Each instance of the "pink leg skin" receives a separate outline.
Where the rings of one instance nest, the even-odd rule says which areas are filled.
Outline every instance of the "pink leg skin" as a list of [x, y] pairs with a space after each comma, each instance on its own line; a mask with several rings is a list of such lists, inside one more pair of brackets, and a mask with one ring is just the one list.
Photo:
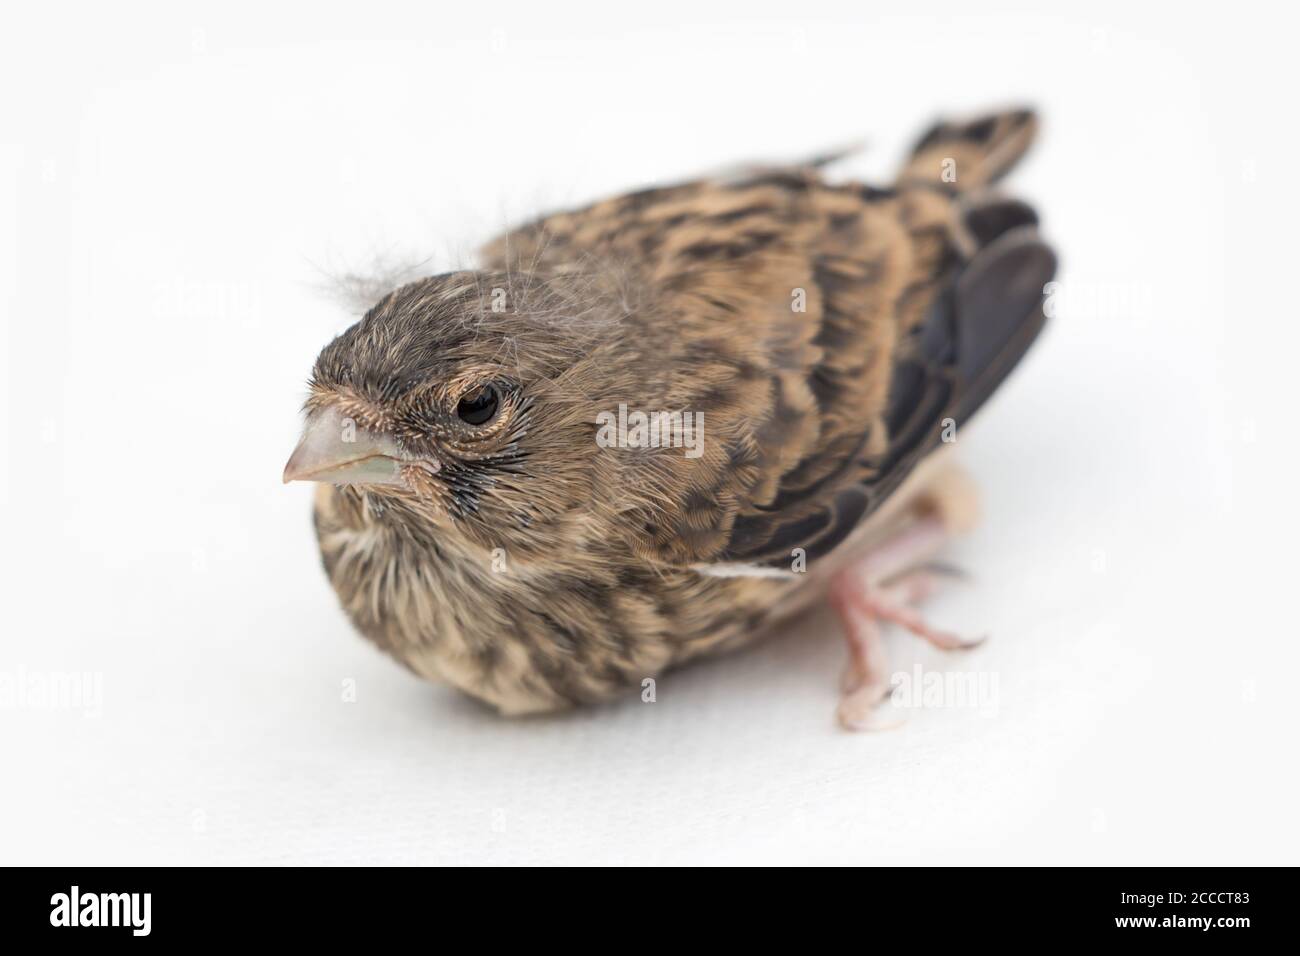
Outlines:
[[883, 730], [899, 726], [903, 721], [880, 708], [890, 689], [889, 664], [883, 641], [882, 622], [896, 623], [942, 650], [960, 650], [977, 646], [984, 638], [972, 640], [932, 628], [911, 605], [926, 598], [937, 587], [936, 575], [921, 567], [938, 553], [950, 536], [941, 518], [930, 516], [918, 520], [856, 564], [839, 573], [831, 585], [830, 598], [844, 627], [850, 653], [838, 715], [839, 723], [849, 730]]

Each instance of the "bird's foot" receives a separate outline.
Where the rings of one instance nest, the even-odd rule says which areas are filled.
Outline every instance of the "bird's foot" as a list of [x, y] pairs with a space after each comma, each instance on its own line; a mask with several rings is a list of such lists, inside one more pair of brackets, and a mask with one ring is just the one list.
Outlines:
[[943, 651], [967, 649], [982, 643], [983, 638], [971, 639], [931, 627], [914, 606], [936, 590], [939, 574], [923, 566], [947, 541], [948, 533], [942, 521], [932, 516], [917, 521], [856, 564], [839, 573], [831, 584], [830, 597], [845, 630], [850, 652], [838, 714], [839, 723], [849, 730], [885, 730], [903, 723], [882, 707], [891, 689], [888, 656], [884, 646], [882, 623], [895, 622]]

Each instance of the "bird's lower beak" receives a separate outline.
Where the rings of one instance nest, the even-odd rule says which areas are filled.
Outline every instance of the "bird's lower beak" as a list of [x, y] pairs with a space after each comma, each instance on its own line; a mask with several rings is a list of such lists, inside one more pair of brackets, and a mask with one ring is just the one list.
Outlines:
[[395, 485], [406, 486], [401, 474], [402, 452], [394, 440], [388, 436], [362, 427], [329, 408], [310, 413], [302, 437], [285, 467], [282, 478], [285, 483], [297, 480], [342, 484]]

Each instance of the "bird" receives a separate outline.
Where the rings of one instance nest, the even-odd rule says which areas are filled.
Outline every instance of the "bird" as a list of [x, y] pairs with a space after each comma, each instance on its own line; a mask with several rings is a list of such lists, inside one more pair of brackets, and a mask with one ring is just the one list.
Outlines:
[[1058, 264], [1033, 208], [998, 187], [1036, 138], [1037, 115], [1019, 107], [929, 126], [886, 186], [829, 180], [826, 167], [838, 154], [784, 164], [756, 165], [636, 191], [534, 219], [488, 242], [475, 267], [414, 279], [389, 292], [319, 352], [308, 383], [303, 436], [284, 469], [283, 481], [315, 481], [314, 526], [325, 573], [355, 629], [419, 677], [450, 685], [511, 717], [627, 699], [670, 669], [780, 633], [797, 614], [829, 601], [845, 633], [849, 653], [835, 715], [846, 730], [889, 728], [890, 676], [882, 629], [892, 623], [947, 651], [972, 647], [977, 641], [930, 626], [917, 605], [941, 583], [938, 554], [978, 520], [978, 491], [954, 456], [954, 437], [1018, 363], [1045, 325], [1044, 292]]

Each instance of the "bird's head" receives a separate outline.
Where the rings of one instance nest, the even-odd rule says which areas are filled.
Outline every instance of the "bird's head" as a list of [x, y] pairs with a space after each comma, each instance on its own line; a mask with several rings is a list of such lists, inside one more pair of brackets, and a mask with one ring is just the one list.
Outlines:
[[384, 512], [419, 518], [487, 547], [531, 541], [536, 546], [539, 527], [591, 500], [593, 481], [593, 414], [608, 387], [609, 362], [600, 359], [609, 349], [625, 299], [618, 291], [585, 278], [457, 272], [420, 280], [393, 291], [321, 351], [312, 373], [303, 437], [286, 466], [283, 479], [327, 482]]

